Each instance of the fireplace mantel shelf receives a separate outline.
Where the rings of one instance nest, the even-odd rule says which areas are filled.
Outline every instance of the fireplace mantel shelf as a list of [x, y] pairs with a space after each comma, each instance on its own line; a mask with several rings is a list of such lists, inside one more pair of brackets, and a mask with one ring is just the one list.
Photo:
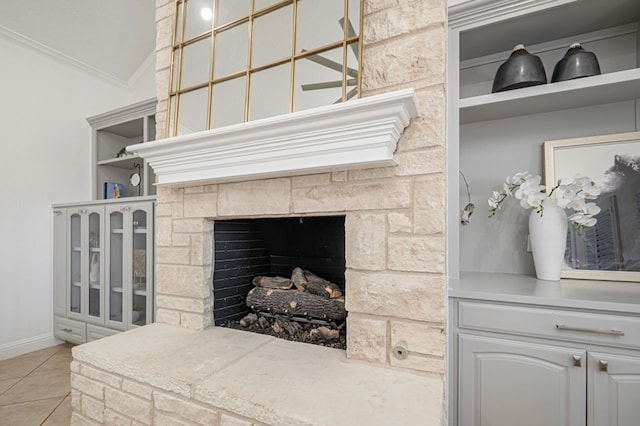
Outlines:
[[129, 146], [126, 150], [145, 159], [155, 171], [158, 185], [175, 185], [201, 182], [205, 183], [228, 182], [345, 170], [396, 165], [393, 155], [398, 140], [411, 119], [418, 115], [415, 94], [411, 88], [399, 91], [372, 96], [346, 102], [205, 131]]

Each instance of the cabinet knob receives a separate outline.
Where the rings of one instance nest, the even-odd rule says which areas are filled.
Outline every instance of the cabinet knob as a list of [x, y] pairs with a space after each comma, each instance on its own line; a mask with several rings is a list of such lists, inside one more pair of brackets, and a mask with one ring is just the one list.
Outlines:
[[598, 364], [599, 366], [599, 370], [603, 372], [608, 372], [608, 361], [604, 360], [599, 360]]
[[581, 367], [581, 356], [577, 355], [573, 355], [572, 357], [573, 361], [573, 366], [580, 367]]

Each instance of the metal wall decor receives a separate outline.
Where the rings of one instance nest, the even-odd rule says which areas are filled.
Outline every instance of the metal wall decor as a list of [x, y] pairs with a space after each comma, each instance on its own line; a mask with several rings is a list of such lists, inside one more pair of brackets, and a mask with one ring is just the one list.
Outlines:
[[176, 0], [166, 133], [167, 137], [240, 123], [267, 117], [345, 101], [360, 96], [361, 87], [362, 23], [363, 0]]
[[492, 93], [499, 92], [548, 83], [544, 67], [540, 58], [528, 52], [522, 44], [518, 44], [514, 48], [508, 59], [500, 65], [495, 76], [492, 89]]
[[596, 55], [592, 52], [587, 51], [582, 47], [580, 43], [573, 43], [569, 48], [564, 57], [556, 63], [552, 76], [551, 82], [556, 82], [579, 78], [601, 74], [599, 63]]

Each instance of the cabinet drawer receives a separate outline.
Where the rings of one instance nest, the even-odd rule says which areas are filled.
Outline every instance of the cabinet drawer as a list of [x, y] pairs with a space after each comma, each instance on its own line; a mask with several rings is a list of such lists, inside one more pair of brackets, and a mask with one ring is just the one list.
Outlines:
[[54, 317], [54, 336], [58, 338], [72, 343], [81, 344], [86, 342], [86, 326], [83, 322], [72, 320], [66, 318]]
[[116, 334], [120, 332], [120, 330], [115, 330], [90, 324], [87, 324], [87, 342], [90, 342], [96, 340]]
[[474, 329], [495, 332], [591, 343], [634, 348], [640, 348], [640, 317], [601, 314], [586, 312], [577, 312], [553, 309], [534, 308], [471, 302], [459, 302], [458, 327], [464, 329]]

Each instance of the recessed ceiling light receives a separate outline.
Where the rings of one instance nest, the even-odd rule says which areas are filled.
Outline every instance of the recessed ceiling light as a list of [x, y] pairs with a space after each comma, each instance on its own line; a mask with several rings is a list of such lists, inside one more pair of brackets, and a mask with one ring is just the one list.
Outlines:
[[200, 14], [203, 20], [207, 21], [211, 21], [213, 16], [213, 12], [210, 8], [206, 8], [206, 7], [201, 9]]

